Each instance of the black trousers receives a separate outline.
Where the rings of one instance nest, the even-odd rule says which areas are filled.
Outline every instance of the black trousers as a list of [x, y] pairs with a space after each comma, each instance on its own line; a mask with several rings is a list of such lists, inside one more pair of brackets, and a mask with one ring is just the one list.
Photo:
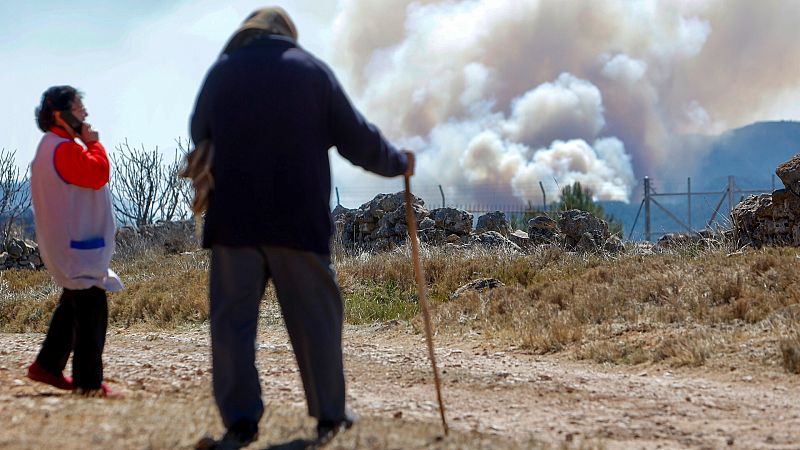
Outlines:
[[58, 305], [54, 313], [44, 342], [36, 360], [48, 373], [59, 374], [65, 369], [71, 351], [73, 354], [72, 374], [74, 387], [84, 389], [99, 389], [103, 379], [102, 353], [104, 349], [108, 317], [108, 308], [106, 291], [97, 287], [87, 289], [73, 290], [64, 288]]
[[214, 245], [212, 249], [210, 275], [210, 323], [214, 395], [224, 423], [228, 428], [239, 420], [259, 421], [263, 413], [259, 375], [255, 364], [257, 327], [259, 308], [268, 278], [273, 280], [285, 323], [295, 355], [306, 397], [309, 415], [323, 421], [339, 422], [345, 418], [345, 381], [343, 369], [342, 339], [343, 305], [330, 257], [310, 252], [272, 246], [239, 248]]

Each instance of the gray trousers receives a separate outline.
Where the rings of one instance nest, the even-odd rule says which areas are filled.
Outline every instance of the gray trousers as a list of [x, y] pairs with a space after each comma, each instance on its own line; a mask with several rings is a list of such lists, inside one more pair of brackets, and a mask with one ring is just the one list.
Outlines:
[[344, 419], [345, 395], [342, 349], [343, 306], [330, 256], [280, 247], [230, 247], [214, 245], [211, 254], [210, 281], [210, 321], [214, 395], [226, 428], [240, 420], [259, 421], [264, 411], [259, 377], [255, 364], [255, 346], [259, 305], [269, 278], [273, 280], [306, 395], [309, 415], [320, 420], [340, 421]]

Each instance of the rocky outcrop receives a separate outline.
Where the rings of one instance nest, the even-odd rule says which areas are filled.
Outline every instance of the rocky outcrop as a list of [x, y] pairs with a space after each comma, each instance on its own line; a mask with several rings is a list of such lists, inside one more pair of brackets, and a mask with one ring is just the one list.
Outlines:
[[768, 246], [800, 246], [800, 189], [800, 153], [777, 167], [776, 173], [787, 189], [778, 189], [769, 194], [751, 195], [735, 206], [731, 214], [734, 236], [739, 245], [747, 245], [755, 247]]

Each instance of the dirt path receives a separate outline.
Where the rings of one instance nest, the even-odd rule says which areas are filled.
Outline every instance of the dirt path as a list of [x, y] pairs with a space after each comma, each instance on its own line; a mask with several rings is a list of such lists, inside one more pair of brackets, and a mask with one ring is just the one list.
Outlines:
[[[758, 366], [733, 370], [707, 369], [675, 370], [658, 366], [613, 367], [569, 361], [566, 357], [532, 355], [518, 349], [489, 346], [479, 337], [436, 337], [437, 354], [442, 369], [448, 420], [455, 431], [491, 442], [485, 436], [497, 436], [497, 449], [506, 447], [501, 442], [543, 442], [555, 447], [656, 448], [800, 448], [800, 378]], [[174, 433], [174, 446], [186, 446], [201, 430], [187, 426], [171, 431], [167, 420], [143, 417], [152, 414], [168, 415], [190, 407], [198, 420], [212, 423], [217, 420], [211, 400], [207, 329], [175, 332], [138, 332], [111, 330], [106, 355], [108, 379], [126, 397], [115, 403], [115, 417], [132, 416], [108, 423], [102, 433], [77, 434], [74, 448], [100, 448], [118, 432], [150, 426], [154, 431], [150, 438], [126, 443], [127, 448], [168, 448], [161, 437]], [[350, 404], [366, 419], [426, 423], [434, 430], [439, 418], [423, 337], [398, 324], [346, 329], [345, 354]], [[82, 421], [75, 408], [94, 421], [104, 401], [73, 399], [24, 379], [24, 369], [35, 355], [42, 335], [4, 334], [0, 336], [0, 420], [7, 425], [0, 434], [0, 448], [35, 448], [48, 441], [36, 431], [53, 429], [51, 438], [70, 448], [70, 435], [62, 430]], [[302, 413], [304, 401], [287, 336], [281, 327], [270, 325], [260, 331], [258, 361], [266, 404]]]

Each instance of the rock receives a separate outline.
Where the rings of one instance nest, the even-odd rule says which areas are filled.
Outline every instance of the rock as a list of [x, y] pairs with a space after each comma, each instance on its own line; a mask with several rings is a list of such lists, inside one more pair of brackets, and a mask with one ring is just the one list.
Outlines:
[[38, 250], [38, 246], [35, 242], [27, 240], [20, 240], [20, 244], [23, 249], [23, 256], [29, 256], [31, 255]]
[[420, 241], [432, 245], [441, 245], [445, 243], [445, 238], [446, 238], [444, 230], [436, 228], [428, 228], [419, 231], [419, 237]]
[[5, 265], [8, 260], [10, 259], [10, 255], [8, 253], [4, 251], [5, 252], [0, 253], [0, 265]]
[[623, 252], [625, 249], [624, 245], [621, 239], [617, 235], [613, 235], [608, 239], [607, 239], [603, 246], [604, 250], [609, 253], [615, 254]]
[[786, 245], [793, 246], [800, 246], [800, 198], [785, 189], [778, 189], [771, 194], [751, 195], [735, 206], [731, 213], [734, 235], [739, 245], [749, 245], [757, 248], [765, 245], [778, 246]]
[[568, 249], [573, 249], [584, 252], [596, 250], [600, 248], [611, 236], [608, 230], [608, 224], [604, 221], [587, 212], [578, 210], [568, 210], [561, 213], [559, 218], [558, 225], [561, 231], [565, 236], [565, 243]]
[[557, 242], [560, 234], [557, 223], [549, 217], [541, 215], [528, 220], [528, 238], [532, 244], [553, 244]]
[[32, 263], [37, 267], [39, 267], [43, 265], [43, 261], [42, 261], [40, 256], [37, 251], [37, 253], [32, 255], [31, 254], [30, 261]]
[[429, 217], [425, 217], [422, 221], [419, 222], [418, 229], [419, 230], [421, 231], [434, 228], [435, 226], [435, 221]]
[[[404, 191], [393, 194], [379, 194], [353, 211], [339, 205], [333, 210], [332, 214], [335, 220], [336, 232], [336, 238], [345, 248], [352, 249], [357, 248], [372, 251], [381, 251], [388, 250], [399, 244], [405, 242], [408, 232], [405, 216]], [[412, 196], [412, 206], [419, 230], [432, 228], [431, 221], [424, 221], [430, 213], [424, 207], [424, 202], [420, 197]]]
[[800, 195], [800, 154], [797, 154], [787, 161], [779, 165], [776, 170], [776, 174], [781, 180], [786, 188], [790, 191]]
[[578, 241], [575, 246], [575, 250], [582, 253], [587, 253], [595, 251], [598, 249], [598, 245], [595, 241], [593, 235], [589, 232], [585, 232]]
[[522, 249], [526, 249], [530, 247], [531, 243], [528, 233], [520, 230], [515, 230], [508, 235], [508, 239], [512, 242], [517, 245]]
[[699, 234], [677, 233], [667, 233], [659, 238], [654, 247], [656, 250], [671, 250], [673, 249], [684, 248], [691, 245], [696, 245], [701, 242], [703, 238]]
[[430, 211], [430, 216], [435, 222], [435, 226], [442, 229], [449, 234], [456, 234], [461, 236], [470, 234], [472, 227], [473, 215], [469, 212], [453, 208], [439, 208]]
[[495, 278], [481, 278], [472, 281], [458, 288], [450, 297], [451, 300], [459, 299], [460, 296], [469, 291], [476, 291], [480, 292], [486, 290], [490, 290], [498, 287], [505, 286], [501, 281]]
[[7, 252], [12, 258], [16, 259], [20, 258], [24, 255], [24, 251], [23, 247], [24, 243], [21, 241], [16, 239], [12, 239], [7, 246]]
[[379, 225], [374, 222], [363, 222], [358, 225], [358, 233], [362, 235], [368, 235], [374, 232], [379, 229]]
[[[379, 194], [370, 201], [357, 208], [365, 213], [363, 218], [367, 221], [377, 221], [385, 214], [396, 210], [402, 206], [405, 200], [403, 191], [392, 194]], [[424, 207], [424, 201], [420, 198], [412, 195], [412, 205]]]
[[489, 231], [476, 235], [470, 236], [470, 244], [475, 245], [480, 245], [486, 248], [494, 249], [499, 248], [503, 248], [517, 251], [521, 251], [520, 247], [496, 231]]
[[481, 233], [487, 231], [495, 231], [506, 237], [513, 231], [508, 221], [504, 212], [500, 211], [495, 211], [483, 215], [478, 218], [476, 226], [476, 232]]

